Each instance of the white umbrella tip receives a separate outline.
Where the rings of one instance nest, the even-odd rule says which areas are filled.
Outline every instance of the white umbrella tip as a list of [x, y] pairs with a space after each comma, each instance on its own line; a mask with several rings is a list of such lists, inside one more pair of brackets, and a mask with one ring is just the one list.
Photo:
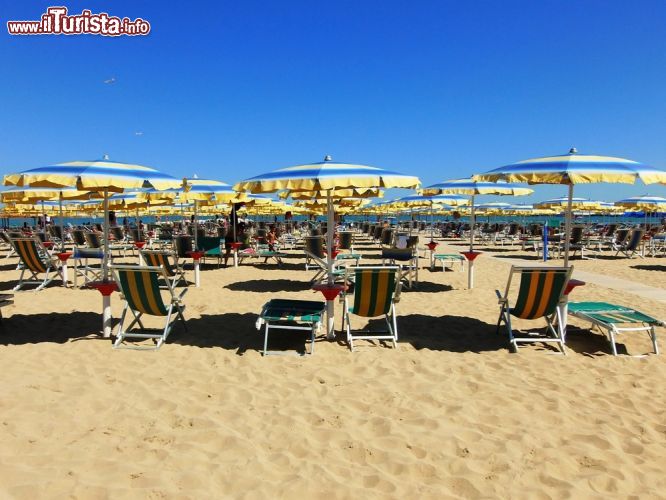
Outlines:
[[332, 161], [332, 157], [331, 155], [327, 155], [324, 157], [324, 161]]
[[578, 153], [578, 152], [577, 148], [573, 147], [571, 147], [569, 151], [569, 154], [574, 154]]
[[104, 154], [102, 159], [104, 160], [108, 160], [110, 159], [109, 155], [105, 153], [106, 154]]

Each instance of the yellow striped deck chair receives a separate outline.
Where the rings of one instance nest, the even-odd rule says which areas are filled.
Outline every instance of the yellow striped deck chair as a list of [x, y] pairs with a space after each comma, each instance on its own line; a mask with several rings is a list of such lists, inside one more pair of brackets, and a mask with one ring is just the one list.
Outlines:
[[[38, 285], [35, 291], [41, 290], [49, 284], [59, 273], [59, 261], [48, 252], [38, 239], [32, 238], [13, 238], [12, 243], [20, 260], [19, 266], [21, 270], [18, 284], [14, 287], [13, 291], [19, 291], [24, 285], [34, 284]], [[31, 275], [27, 278], [24, 277], [27, 271]], [[41, 273], [45, 275], [43, 279], [38, 278]], [[53, 275], [50, 274], [53, 269]]]
[[182, 280], [186, 287], [188, 284], [185, 278], [185, 272], [182, 266], [174, 259], [174, 263], [171, 262], [174, 256], [170, 251], [148, 250], [142, 250], [141, 253], [145, 265], [152, 267], [161, 267], [164, 269], [169, 281], [170, 285], [175, 288]]
[[[566, 287], [574, 267], [520, 267], [512, 266], [504, 295], [496, 290], [500, 308], [500, 314], [497, 325], [498, 333], [502, 322], [505, 323], [512, 348], [517, 352], [519, 343], [526, 343], [545, 342], [558, 344], [561, 350], [565, 354], [565, 339], [566, 333], [563, 326], [562, 310], [560, 307]], [[511, 316], [526, 320], [545, 319], [547, 324], [545, 334], [535, 334], [515, 335], [511, 325]], [[509, 297], [513, 275], [520, 275], [518, 294], [513, 305]]]
[[[113, 348], [151, 349], [158, 350], [166, 340], [175, 321], [180, 318], [186, 331], [183, 298], [188, 289], [183, 289], [181, 293], [177, 294], [171, 285], [164, 269], [160, 267], [111, 265], [120, 290], [122, 298], [125, 302]], [[149, 333], [141, 321], [142, 315], [164, 317], [166, 321], [164, 329], [161, 333]], [[155, 346], [146, 346], [124, 343], [126, 339], [152, 339]], [[163, 280], [167, 283], [168, 301], [164, 300], [159, 282]], [[125, 320], [128, 310], [135, 319], [124, 329]], [[136, 323], [139, 327], [140, 331], [131, 331]]]
[[[392, 342], [393, 346], [397, 347], [398, 334], [395, 304], [399, 299], [401, 285], [398, 276], [399, 268], [395, 266], [368, 266], [366, 267], [350, 267], [345, 269], [345, 283], [353, 283], [353, 303], [349, 303], [351, 294], [349, 290], [344, 290], [341, 299], [344, 304], [343, 313], [343, 328], [347, 334], [347, 340], [350, 350], [354, 351], [354, 340], [388, 340]], [[381, 331], [352, 331], [351, 326], [351, 314], [367, 318], [384, 317], [388, 329]]]

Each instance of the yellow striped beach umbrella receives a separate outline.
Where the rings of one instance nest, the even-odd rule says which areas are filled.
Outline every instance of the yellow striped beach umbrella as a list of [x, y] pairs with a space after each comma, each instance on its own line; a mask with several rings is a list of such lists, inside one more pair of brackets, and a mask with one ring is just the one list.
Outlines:
[[[418, 187], [420, 183], [418, 177], [399, 173], [371, 166], [334, 162], [330, 156], [326, 156], [322, 162], [283, 168], [264, 174], [247, 179], [236, 184], [233, 188], [238, 191], [248, 191], [254, 193], [271, 193], [281, 190], [289, 190], [293, 192], [314, 191], [326, 192], [327, 198], [327, 217], [328, 221], [327, 242], [327, 249], [328, 285], [332, 287], [334, 282], [332, 250], [333, 244], [334, 215], [333, 196], [334, 190], [345, 189], [376, 189], [399, 188], [413, 189]], [[333, 337], [334, 301], [328, 300], [327, 305], [328, 326], [327, 330], [329, 339]]]
[[[568, 154], [530, 159], [504, 166], [472, 177], [476, 180], [494, 182], [526, 182], [530, 184], [562, 184], [568, 186], [568, 199], [573, 200], [574, 185], [578, 184], [601, 183], [618, 183], [633, 184], [640, 179], [644, 184], [661, 183], [666, 182], [666, 172], [634, 161], [622, 158], [596, 155], [580, 155], [575, 148], [571, 148]], [[568, 204], [566, 209], [565, 230], [565, 249], [564, 264], [568, 267], [571, 227], [572, 205]]]

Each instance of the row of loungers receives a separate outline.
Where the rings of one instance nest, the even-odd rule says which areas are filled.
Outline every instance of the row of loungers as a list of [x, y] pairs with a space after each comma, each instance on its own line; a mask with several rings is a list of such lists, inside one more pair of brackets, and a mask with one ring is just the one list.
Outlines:
[[[172, 262], [168, 252], [145, 250], [141, 252], [145, 266], [112, 266], [125, 301], [125, 307], [114, 347], [121, 347], [127, 339], [155, 339], [157, 349], [165, 342], [174, 319], [184, 320], [183, 292], [178, 294], [175, 289], [182, 284], [187, 285], [182, 266]], [[554, 343], [564, 354], [566, 340], [565, 317], [566, 289], [573, 267], [512, 267], [504, 294], [497, 291], [500, 309], [497, 327], [505, 326], [512, 348], [517, 351], [521, 344], [539, 342]], [[400, 265], [383, 266], [348, 266], [339, 270], [338, 275], [345, 286], [341, 298], [343, 304], [343, 323], [348, 344], [353, 351], [355, 341], [362, 340], [390, 341], [395, 347], [398, 340], [396, 307], [406, 272]], [[568, 303], [569, 314], [588, 321], [608, 335], [614, 354], [618, 354], [614, 343], [618, 334], [639, 331], [648, 332], [656, 354], [658, 350], [655, 326], [664, 326], [664, 323], [639, 311], [611, 304], [609, 303]], [[325, 304], [311, 301], [289, 301], [275, 299], [265, 305], [259, 316], [258, 327], [264, 326], [264, 355], [269, 353], [267, 346], [270, 329], [303, 329], [303, 324], [312, 332], [310, 353], [313, 353], [315, 333], [321, 326]], [[58, 261], [34, 238], [19, 238], [12, 241], [20, 260], [22, 271], [18, 290], [23, 284], [36, 283], [41, 290], [59, 274]], [[351, 314], [368, 318], [384, 317], [388, 328], [385, 332], [354, 332], [351, 328]], [[547, 327], [544, 335], [520, 335], [511, 325], [511, 317], [527, 320], [546, 319]], [[138, 324], [143, 331], [140, 318], [143, 314], [165, 316], [167, 325], [161, 334], [132, 333], [132, 327]], [[518, 298], [513, 302], [508, 298], [514, 275], [519, 275]], [[122, 327], [128, 311], [136, 319], [126, 328]], [[161, 290], [166, 290], [170, 297], [164, 302]], [[321, 240], [313, 238], [318, 249]], [[44, 279], [38, 278], [39, 274], [46, 274]], [[31, 276], [27, 279], [23, 277], [26, 272]]]

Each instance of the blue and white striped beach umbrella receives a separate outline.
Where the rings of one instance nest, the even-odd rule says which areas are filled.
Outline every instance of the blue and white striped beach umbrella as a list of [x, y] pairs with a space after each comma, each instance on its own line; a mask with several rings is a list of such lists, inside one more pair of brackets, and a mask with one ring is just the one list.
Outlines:
[[[158, 189], [167, 189], [180, 187], [183, 181], [152, 168], [140, 165], [110, 161], [106, 154], [103, 159], [92, 161], [76, 161], [34, 168], [4, 176], [4, 185], [57, 188], [64, 187], [74, 187], [82, 191], [97, 192], [103, 194], [104, 204], [104, 253], [102, 261], [102, 274], [104, 282], [109, 280], [108, 262], [110, 254], [109, 243], [109, 213], [108, 205], [109, 193], [122, 192], [127, 189], [153, 188]], [[104, 300], [104, 336], [110, 336], [111, 325], [110, 302], [105, 295]]]
[[[334, 214], [333, 197], [335, 189], [366, 188], [402, 188], [413, 189], [418, 187], [420, 183], [418, 177], [399, 173], [371, 166], [334, 162], [330, 156], [326, 156], [324, 161], [311, 164], [301, 165], [283, 168], [241, 181], [234, 186], [234, 190], [255, 193], [272, 193], [280, 190], [301, 191], [325, 191], [327, 195], [327, 215], [329, 231], [327, 233], [327, 251], [328, 283], [332, 287], [334, 283], [332, 250], [333, 242]], [[328, 330], [328, 337], [333, 339], [333, 301], [327, 301]]]
[[617, 206], [627, 208], [636, 208], [646, 212], [666, 211], [666, 198], [648, 195], [643, 195], [620, 200], [614, 203]]
[[[568, 185], [568, 199], [573, 200], [573, 185], [578, 184], [599, 183], [603, 182], [633, 184], [639, 179], [646, 184], [666, 182], [666, 171], [654, 168], [635, 161], [616, 157], [578, 154], [576, 149], [572, 148], [568, 154], [530, 159], [507, 165], [472, 177], [476, 180], [495, 182], [499, 181], [510, 182], [526, 182], [530, 184], [561, 184]], [[571, 225], [572, 206], [569, 202], [566, 210], [565, 237], [565, 247], [564, 264], [568, 266]]]

